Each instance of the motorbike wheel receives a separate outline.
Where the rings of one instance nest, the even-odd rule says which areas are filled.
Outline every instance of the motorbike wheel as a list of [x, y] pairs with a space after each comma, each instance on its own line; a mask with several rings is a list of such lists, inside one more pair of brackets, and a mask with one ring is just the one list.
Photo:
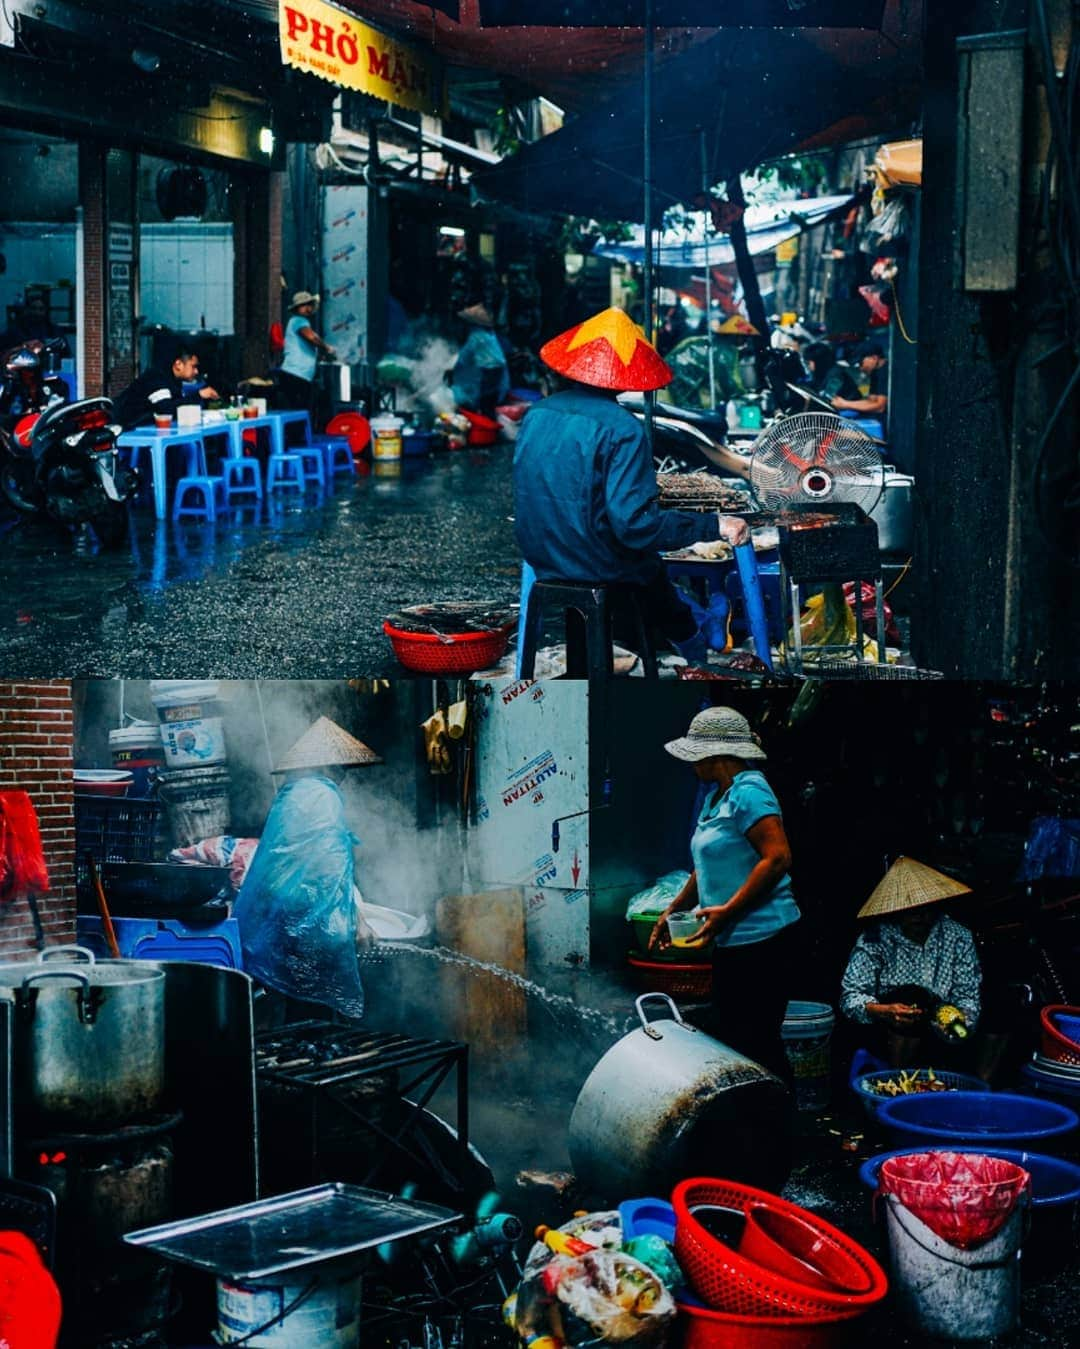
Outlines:
[[38, 510], [32, 483], [28, 481], [29, 473], [22, 463], [4, 454], [0, 470], [0, 491], [11, 506], [21, 514], [35, 514]]
[[111, 549], [121, 546], [126, 539], [128, 531], [128, 512], [126, 504], [109, 501], [102, 512], [95, 516], [90, 522], [103, 549]]

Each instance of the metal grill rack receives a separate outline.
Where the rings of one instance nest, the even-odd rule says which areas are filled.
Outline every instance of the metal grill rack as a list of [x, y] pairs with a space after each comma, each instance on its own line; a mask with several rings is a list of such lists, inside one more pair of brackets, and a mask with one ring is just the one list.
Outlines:
[[[261, 1100], [274, 1089], [302, 1102], [308, 1129], [313, 1173], [318, 1171], [319, 1149], [331, 1116], [344, 1117], [372, 1144], [370, 1163], [354, 1183], [370, 1185], [391, 1155], [404, 1153], [421, 1165], [431, 1161], [416, 1154], [411, 1145], [420, 1115], [452, 1072], [455, 1078], [457, 1147], [466, 1157], [469, 1153], [468, 1048], [465, 1043], [417, 1038], [398, 1033], [369, 1031], [320, 1020], [310, 1020], [263, 1032], [256, 1037], [256, 1073]], [[387, 1117], [378, 1104], [392, 1094], [398, 1107]], [[375, 1094], [364, 1094], [365, 1083], [375, 1087]], [[261, 1104], [264, 1123], [269, 1122]]]

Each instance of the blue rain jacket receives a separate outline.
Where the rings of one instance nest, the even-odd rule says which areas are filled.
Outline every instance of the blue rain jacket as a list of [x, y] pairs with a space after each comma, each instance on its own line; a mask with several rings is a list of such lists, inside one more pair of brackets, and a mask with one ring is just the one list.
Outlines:
[[660, 509], [654, 466], [642, 426], [630, 412], [602, 393], [576, 389], [558, 393], [536, 404], [523, 419], [514, 454], [515, 533], [522, 552], [540, 580], [646, 583], [660, 569], [659, 553], [719, 538], [718, 516]]

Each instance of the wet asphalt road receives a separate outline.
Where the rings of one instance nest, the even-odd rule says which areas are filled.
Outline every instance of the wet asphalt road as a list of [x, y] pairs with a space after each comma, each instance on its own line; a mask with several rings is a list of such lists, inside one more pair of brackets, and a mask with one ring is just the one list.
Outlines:
[[132, 512], [133, 535], [119, 552], [80, 556], [72, 542], [39, 523], [0, 518], [0, 670], [6, 677], [405, 677], [382, 631], [383, 617], [403, 605], [436, 600], [516, 601], [520, 562], [511, 525], [511, 448], [446, 453], [417, 463], [405, 461], [398, 476], [381, 476], [382, 465], [351, 481], [343, 477], [325, 498], [311, 491], [303, 502], [280, 496], [257, 516], [253, 508], [225, 513], [212, 527], [203, 521], [157, 522], [146, 503]]

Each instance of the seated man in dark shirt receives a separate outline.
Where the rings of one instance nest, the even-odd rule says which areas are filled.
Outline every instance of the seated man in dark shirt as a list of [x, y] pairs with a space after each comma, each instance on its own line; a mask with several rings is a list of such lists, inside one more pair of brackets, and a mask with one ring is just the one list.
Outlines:
[[831, 405], [838, 410], [852, 410], [864, 416], [884, 418], [888, 405], [888, 375], [887, 360], [883, 346], [878, 341], [866, 341], [856, 348], [853, 358], [864, 375], [869, 376], [870, 388], [867, 397], [850, 398], [839, 396], [833, 397]]
[[174, 350], [171, 364], [167, 370], [155, 367], [148, 368], [114, 399], [114, 407], [117, 421], [126, 429], [148, 425], [155, 415], [164, 414], [175, 416], [176, 407], [183, 405], [197, 405], [201, 402], [219, 398], [217, 391], [208, 385], [197, 387], [199, 358], [187, 345], [179, 344]]
[[540, 580], [617, 583], [634, 589], [647, 624], [675, 643], [687, 641], [698, 631], [694, 619], [668, 579], [660, 553], [721, 537], [733, 544], [749, 540], [747, 526], [741, 518], [660, 509], [655, 467], [642, 424], [616, 401], [619, 392], [644, 392], [669, 384], [673, 373], [622, 310], [609, 309], [547, 343], [539, 354], [546, 364], [566, 379], [565, 389], [536, 404], [523, 419], [514, 454], [515, 532], [522, 553]]

